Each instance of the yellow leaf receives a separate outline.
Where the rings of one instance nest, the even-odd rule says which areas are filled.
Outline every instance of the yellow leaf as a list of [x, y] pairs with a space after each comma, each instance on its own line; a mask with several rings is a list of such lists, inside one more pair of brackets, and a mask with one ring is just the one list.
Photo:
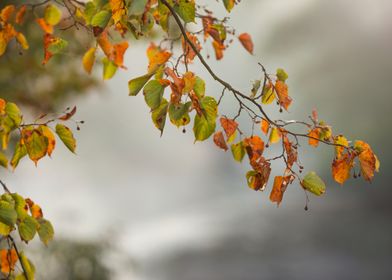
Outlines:
[[85, 71], [89, 74], [91, 73], [93, 65], [94, 65], [95, 59], [95, 55], [96, 49], [95, 47], [91, 47], [84, 55], [82, 61], [83, 66]]
[[52, 131], [49, 127], [45, 125], [41, 125], [40, 128], [42, 133], [47, 139], [48, 144], [47, 149], [47, 153], [50, 157], [55, 147], [56, 142], [55, 137]]
[[278, 128], [274, 127], [275, 128], [272, 128], [269, 138], [269, 142], [272, 144], [279, 142], [281, 135], [280, 137], [280, 132]]
[[18, 42], [22, 47], [22, 48], [26, 50], [29, 49], [29, 45], [24, 35], [20, 32], [19, 31], [16, 35], [16, 38]]

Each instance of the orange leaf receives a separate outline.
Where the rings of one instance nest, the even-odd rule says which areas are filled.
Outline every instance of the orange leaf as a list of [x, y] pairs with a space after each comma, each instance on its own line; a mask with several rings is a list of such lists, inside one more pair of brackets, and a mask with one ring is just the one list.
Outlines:
[[112, 16], [114, 23], [118, 23], [122, 18], [124, 16], [128, 13], [127, 12], [125, 5], [125, 1], [123, 0], [110, 0], [110, 6], [112, 10]]
[[253, 54], [253, 48], [254, 48], [251, 36], [247, 33], [241, 33], [238, 38], [241, 43], [246, 50], [250, 53]]
[[262, 119], [261, 124], [261, 128], [262, 132], [266, 135], [268, 134], [268, 131], [270, 127], [270, 125], [268, 121], [264, 119]]
[[123, 59], [125, 51], [126, 51], [129, 46], [128, 42], [121, 42], [123, 43], [115, 44], [113, 47], [113, 51], [114, 63], [119, 67], [123, 67], [124, 69], [123, 63]]
[[49, 127], [45, 125], [42, 125], [40, 126], [42, 134], [46, 137], [48, 141], [47, 152], [47, 153], [50, 157], [52, 153], [55, 148], [56, 142], [55, 137], [53, 133]]
[[0, 258], [1, 272], [4, 274], [8, 274], [12, 271], [14, 270], [16, 262], [17, 262], [18, 258], [18, 256], [16, 250], [14, 249], [9, 250], [5, 249], [1, 249], [0, 252]]
[[31, 199], [27, 198], [26, 200], [25, 198], [26, 203], [28, 206], [30, 210], [32, 217], [34, 217], [36, 219], [43, 218], [43, 213], [41, 207], [37, 204], [34, 203]]
[[360, 152], [358, 156], [360, 164], [361, 169], [361, 173], [366, 181], [371, 181], [377, 168], [376, 164], [377, 160], [370, 146], [366, 143], [362, 141], [356, 141], [354, 145], [355, 146], [356, 150], [360, 150]]
[[342, 158], [338, 159], [335, 159], [332, 164], [332, 175], [335, 181], [341, 184], [343, 184], [346, 180], [350, 178], [350, 172], [353, 165], [354, 156], [347, 154], [345, 154]]
[[53, 53], [49, 51], [49, 47], [53, 42], [55, 39], [55, 37], [49, 33], [46, 33], [44, 36], [44, 59], [42, 63], [44, 65], [48, 62], [53, 55]]
[[258, 136], [252, 136], [244, 139], [244, 143], [246, 148], [247, 153], [251, 161], [257, 160], [262, 154], [264, 150], [264, 143], [262, 139]]
[[6, 101], [4, 99], [0, 98], [0, 114], [4, 114], [5, 112]]
[[315, 128], [310, 131], [309, 131], [308, 135], [309, 137], [308, 141], [309, 145], [314, 146], [312, 147], [317, 147], [319, 143], [319, 129], [317, 128]]
[[226, 134], [227, 138], [230, 138], [235, 132], [238, 126], [238, 124], [235, 120], [229, 119], [225, 117], [221, 117], [220, 119], [220, 123]]
[[42, 18], [37, 18], [36, 21], [44, 32], [49, 34], [53, 34], [53, 26], [49, 24]]
[[215, 144], [220, 148], [226, 151], [228, 150], [228, 148], [223, 135], [222, 131], [219, 131], [215, 133], [213, 139]]
[[298, 155], [297, 149], [295, 149], [290, 141], [286, 135], [283, 136], [284, 148], [287, 155], [287, 167], [290, 168], [291, 168], [296, 161], [297, 161]]
[[257, 161], [255, 160], [251, 160], [251, 165], [254, 169], [254, 171], [247, 172], [248, 186], [257, 191], [259, 190], [263, 191], [265, 188], [269, 179], [269, 178], [271, 171], [270, 163], [267, 161], [262, 157], [260, 157]]
[[215, 53], [216, 59], [219, 60], [223, 58], [223, 52], [225, 49], [225, 48], [224, 44], [215, 40], [212, 43]]
[[147, 50], [147, 55], [149, 62], [148, 71], [151, 72], [155, 71], [159, 66], [164, 64], [168, 61], [171, 56], [171, 53], [162, 49], [154, 44], [155, 43], [151, 43]]
[[6, 21], [7, 23], [14, 12], [15, 10], [15, 6], [13, 5], [7, 5], [1, 10], [0, 15], [1, 20], [6, 23]]
[[287, 188], [287, 187], [291, 180], [291, 176], [286, 176], [284, 177], [280, 176], [276, 176], [274, 180], [273, 187], [270, 194], [270, 199], [272, 202], [276, 202], [278, 206], [281, 202], [283, 198], [284, 193]]
[[[182, 43], [183, 53], [185, 54], [185, 58], [187, 63], [192, 62], [196, 55], [196, 53], [192, 48], [186, 41], [183, 36], [182, 39]], [[198, 52], [202, 49], [202, 48], [197, 37], [194, 35], [188, 32], [187, 31], [187, 36], [196, 48]]]
[[289, 97], [288, 92], [288, 87], [286, 83], [282, 81], [278, 80], [275, 85], [275, 89], [278, 96], [279, 102], [281, 106], [283, 106], [287, 111], [292, 101], [291, 97]]
[[26, 11], [27, 6], [26, 5], [22, 5], [19, 9], [16, 14], [15, 21], [17, 24], [21, 25], [23, 22]]
[[107, 32], [102, 32], [97, 39], [98, 44], [101, 48], [104, 53], [107, 57], [108, 59], [112, 60], [113, 45], [111, 43], [108, 38]]

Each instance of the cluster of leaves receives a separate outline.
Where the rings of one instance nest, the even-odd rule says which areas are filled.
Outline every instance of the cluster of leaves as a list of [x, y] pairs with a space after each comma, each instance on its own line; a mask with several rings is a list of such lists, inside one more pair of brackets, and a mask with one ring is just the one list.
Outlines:
[[[28, 198], [24, 198], [16, 193], [9, 193], [6, 188], [6, 192], [0, 197], [0, 233], [2, 236], [2, 249], [0, 249], [0, 270], [2, 275], [2, 279], [15, 279], [24, 280], [34, 279], [35, 268], [31, 261], [25, 255], [23, 251], [19, 251], [13, 238], [10, 233], [17, 232], [22, 241], [27, 243], [32, 240], [37, 234], [41, 240], [46, 246], [53, 238], [54, 234], [54, 230], [51, 222], [44, 218], [41, 207]], [[18, 261], [20, 264], [20, 269], [16, 269]]]
[[[2, 150], [8, 150], [11, 134], [14, 138], [16, 143], [13, 150], [13, 154], [9, 161], [5, 153], [0, 151], [0, 165], [6, 168], [11, 164], [12, 170], [16, 168], [20, 160], [27, 155], [36, 164], [42, 158], [47, 155], [50, 157], [56, 145], [55, 133], [69, 150], [74, 153], [76, 148], [76, 141], [70, 128], [62, 123], [66, 121], [74, 121], [79, 129], [79, 122], [71, 119], [76, 112], [76, 107], [69, 109], [58, 117], [43, 121], [48, 116], [45, 114], [40, 116], [31, 124], [24, 123], [22, 114], [17, 105], [11, 102], [7, 102], [0, 98], [0, 135]], [[57, 121], [55, 128], [50, 127], [50, 124]]]
[[[362, 141], [355, 141], [353, 145], [342, 135], [333, 133], [331, 127], [319, 119], [315, 110], [310, 117], [311, 122], [298, 121], [272, 120], [263, 109], [276, 101], [279, 112], [287, 111], [292, 103], [287, 82], [288, 74], [282, 69], [278, 69], [275, 74], [269, 74], [261, 63], [261, 79], [255, 81], [249, 93], [243, 93], [221, 78], [211, 68], [202, 55], [207, 42], [211, 43], [217, 60], [222, 60], [225, 51], [235, 39], [252, 55], [254, 48], [251, 36], [247, 32], [236, 36], [236, 30], [228, 25], [228, 18], [219, 19], [206, 6], [200, 5], [193, 0], [93, 0], [85, 2], [74, 0], [61, 1], [43, 0], [35, 4], [23, 5], [17, 8], [11, 4], [1, 9], [0, 57], [14, 37], [23, 49], [28, 47], [28, 37], [17, 31], [14, 26], [22, 23], [25, 12], [30, 8], [37, 24], [43, 32], [43, 46], [44, 54], [42, 64], [47, 64], [54, 55], [64, 53], [73, 42], [69, 43], [58, 35], [59, 30], [80, 29], [93, 37], [93, 44], [87, 47], [81, 62], [84, 70], [90, 74], [97, 62], [101, 62], [104, 80], [111, 79], [119, 69], [126, 69], [124, 58], [132, 36], [135, 40], [152, 35], [157, 28], [164, 35], [159, 44], [151, 43], [147, 49], [148, 67], [145, 75], [129, 80], [129, 96], [135, 96], [142, 91], [154, 125], [163, 133], [167, 117], [175, 127], [185, 127], [193, 121], [193, 130], [195, 141], [204, 141], [211, 138], [218, 147], [225, 151], [231, 150], [234, 160], [241, 162], [247, 154], [251, 169], [246, 175], [248, 186], [255, 191], [265, 191], [271, 174], [271, 161], [282, 160], [285, 166], [280, 175], [274, 178], [269, 199], [279, 205], [288, 186], [295, 181], [306, 191], [319, 196], [325, 192], [326, 185], [313, 170], [301, 177], [304, 168], [300, 163], [300, 138], [305, 138], [311, 146], [317, 147], [320, 142], [335, 147], [335, 155], [332, 165], [332, 176], [341, 185], [350, 177], [362, 176], [369, 182], [379, 168], [379, 161], [368, 144]], [[27, 155], [36, 163], [43, 157], [51, 154], [55, 146], [55, 136], [49, 124], [56, 122], [55, 132], [70, 151], [75, 152], [76, 142], [70, 129], [61, 122], [72, 120], [77, 108], [69, 109], [62, 115], [43, 122], [44, 114], [31, 124], [25, 124], [18, 108], [15, 104], [0, 99], [0, 135], [3, 150], [7, 149], [11, 133], [15, 130], [16, 143], [10, 163], [14, 169], [21, 158]], [[190, 66], [197, 57], [212, 78], [224, 87], [218, 100], [206, 94], [206, 84], [202, 78], [190, 70]], [[219, 103], [229, 94], [238, 104], [238, 111], [232, 118], [219, 112]], [[249, 136], [236, 120], [243, 112], [249, 117], [252, 131]], [[223, 6], [229, 13], [239, 1], [233, 0], [223, 0]], [[269, 145], [281, 145], [281, 154], [266, 153]], [[8, 167], [8, 157], [0, 152], [0, 164]], [[173, 46], [177, 41], [181, 46], [178, 54]], [[300, 131], [290, 128], [302, 126]], [[359, 170], [356, 170], [356, 159], [359, 163]], [[177, 28], [174, 33], [172, 26], [173, 22]], [[217, 129], [218, 119], [221, 128]], [[23, 241], [29, 239], [21, 236]]]

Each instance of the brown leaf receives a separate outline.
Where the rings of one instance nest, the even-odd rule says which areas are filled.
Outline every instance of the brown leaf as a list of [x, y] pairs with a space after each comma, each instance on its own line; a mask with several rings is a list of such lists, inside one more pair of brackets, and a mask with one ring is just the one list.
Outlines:
[[219, 131], [215, 133], [213, 139], [215, 144], [220, 148], [226, 151], [228, 150], [228, 148], [223, 135], [222, 131]]
[[[187, 63], [192, 62], [196, 55], [196, 53], [192, 48], [188, 42], [187, 43], [183, 36], [182, 39], [182, 44], [183, 52], [185, 55], [185, 59]], [[199, 52], [202, 48], [198, 39], [196, 36], [188, 32], [187, 31], [187, 36], [196, 48], [198, 52]]]
[[74, 106], [71, 111], [70, 111], [63, 115], [58, 118], [59, 120], [63, 120], [64, 121], [68, 120], [76, 113], [77, 109], [77, 108], [78, 107]]
[[281, 202], [283, 198], [284, 193], [287, 188], [288, 184], [291, 182], [292, 178], [292, 176], [284, 176], [286, 177], [280, 176], [275, 176], [273, 187], [270, 194], [270, 199], [272, 202], [276, 202], [278, 206]]
[[264, 150], [264, 143], [262, 139], [258, 136], [250, 136], [252, 137], [245, 138], [244, 141], [245, 147], [250, 160], [253, 161], [257, 160], [262, 154]]

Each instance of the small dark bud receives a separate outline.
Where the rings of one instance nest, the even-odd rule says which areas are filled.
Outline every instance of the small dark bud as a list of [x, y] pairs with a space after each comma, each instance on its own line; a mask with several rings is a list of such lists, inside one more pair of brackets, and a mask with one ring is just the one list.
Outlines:
[[184, 127], [182, 131], [185, 135], [186, 132], [186, 129]]

